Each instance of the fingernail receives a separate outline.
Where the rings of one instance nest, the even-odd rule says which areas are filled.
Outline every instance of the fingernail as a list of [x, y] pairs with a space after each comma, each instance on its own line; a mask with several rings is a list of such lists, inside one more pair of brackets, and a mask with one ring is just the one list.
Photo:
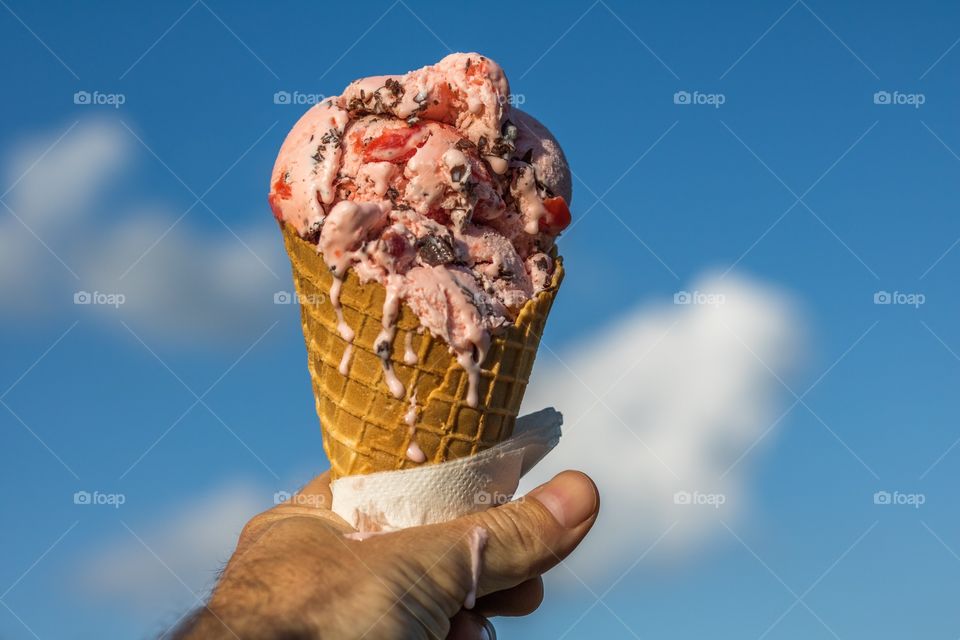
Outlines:
[[527, 495], [542, 503], [559, 523], [567, 529], [575, 528], [584, 522], [596, 512], [597, 504], [597, 493], [594, 485], [585, 475], [575, 472], [565, 472], [558, 475], [549, 482], [535, 489]]

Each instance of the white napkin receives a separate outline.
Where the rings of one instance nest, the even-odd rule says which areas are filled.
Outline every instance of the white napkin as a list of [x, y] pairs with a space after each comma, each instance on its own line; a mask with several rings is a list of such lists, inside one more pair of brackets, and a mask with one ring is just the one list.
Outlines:
[[332, 510], [360, 532], [390, 531], [408, 527], [442, 522], [507, 502], [512, 498], [520, 479], [557, 444], [561, 435], [562, 415], [551, 407], [517, 419], [513, 437], [476, 455], [444, 463], [405, 470], [343, 477], [332, 483]]

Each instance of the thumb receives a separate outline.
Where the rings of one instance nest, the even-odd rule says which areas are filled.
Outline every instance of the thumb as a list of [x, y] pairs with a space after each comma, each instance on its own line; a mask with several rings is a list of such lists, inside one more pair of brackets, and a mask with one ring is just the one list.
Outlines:
[[599, 510], [599, 493], [593, 481], [583, 473], [575, 471], [564, 471], [518, 500], [457, 520], [457, 526], [467, 532], [479, 526], [487, 532], [487, 541], [482, 557], [482, 566], [478, 587], [478, 596], [512, 587], [545, 572], [560, 562], [575, 549], [592, 527]]

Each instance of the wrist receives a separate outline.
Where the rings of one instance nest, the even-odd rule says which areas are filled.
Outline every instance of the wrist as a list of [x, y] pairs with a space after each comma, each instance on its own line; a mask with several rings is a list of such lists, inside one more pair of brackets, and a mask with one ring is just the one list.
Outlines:
[[241, 614], [218, 611], [208, 605], [197, 610], [173, 632], [163, 638], [171, 640], [238, 640], [236, 638], [264, 640], [287, 640], [314, 637], [303, 625], [296, 625], [292, 622], [296, 618], [288, 617], [283, 619], [272, 616], [264, 616], [255, 611], [245, 612]]

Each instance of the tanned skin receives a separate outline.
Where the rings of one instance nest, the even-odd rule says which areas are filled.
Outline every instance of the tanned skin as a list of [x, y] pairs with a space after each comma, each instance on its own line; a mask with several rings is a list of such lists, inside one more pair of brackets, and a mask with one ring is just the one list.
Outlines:
[[[599, 510], [599, 495], [593, 482], [581, 472], [566, 471], [519, 500], [443, 524], [424, 526], [373, 536], [362, 541], [345, 537], [355, 531], [330, 510], [329, 474], [320, 475], [287, 502], [254, 517], [243, 529], [235, 550], [212, 593], [209, 603], [192, 615], [167, 637], [177, 640], [326, 640], [391, 638], [477, 640], [495, 637], [489, 617], [527, 615], [536, 610], [544, 597], [541, 575], [570, 554], [591, 529]], [[473, 585], [471, 539], [478, 526], [487, 533], [474, 609], [462, 608]]]

